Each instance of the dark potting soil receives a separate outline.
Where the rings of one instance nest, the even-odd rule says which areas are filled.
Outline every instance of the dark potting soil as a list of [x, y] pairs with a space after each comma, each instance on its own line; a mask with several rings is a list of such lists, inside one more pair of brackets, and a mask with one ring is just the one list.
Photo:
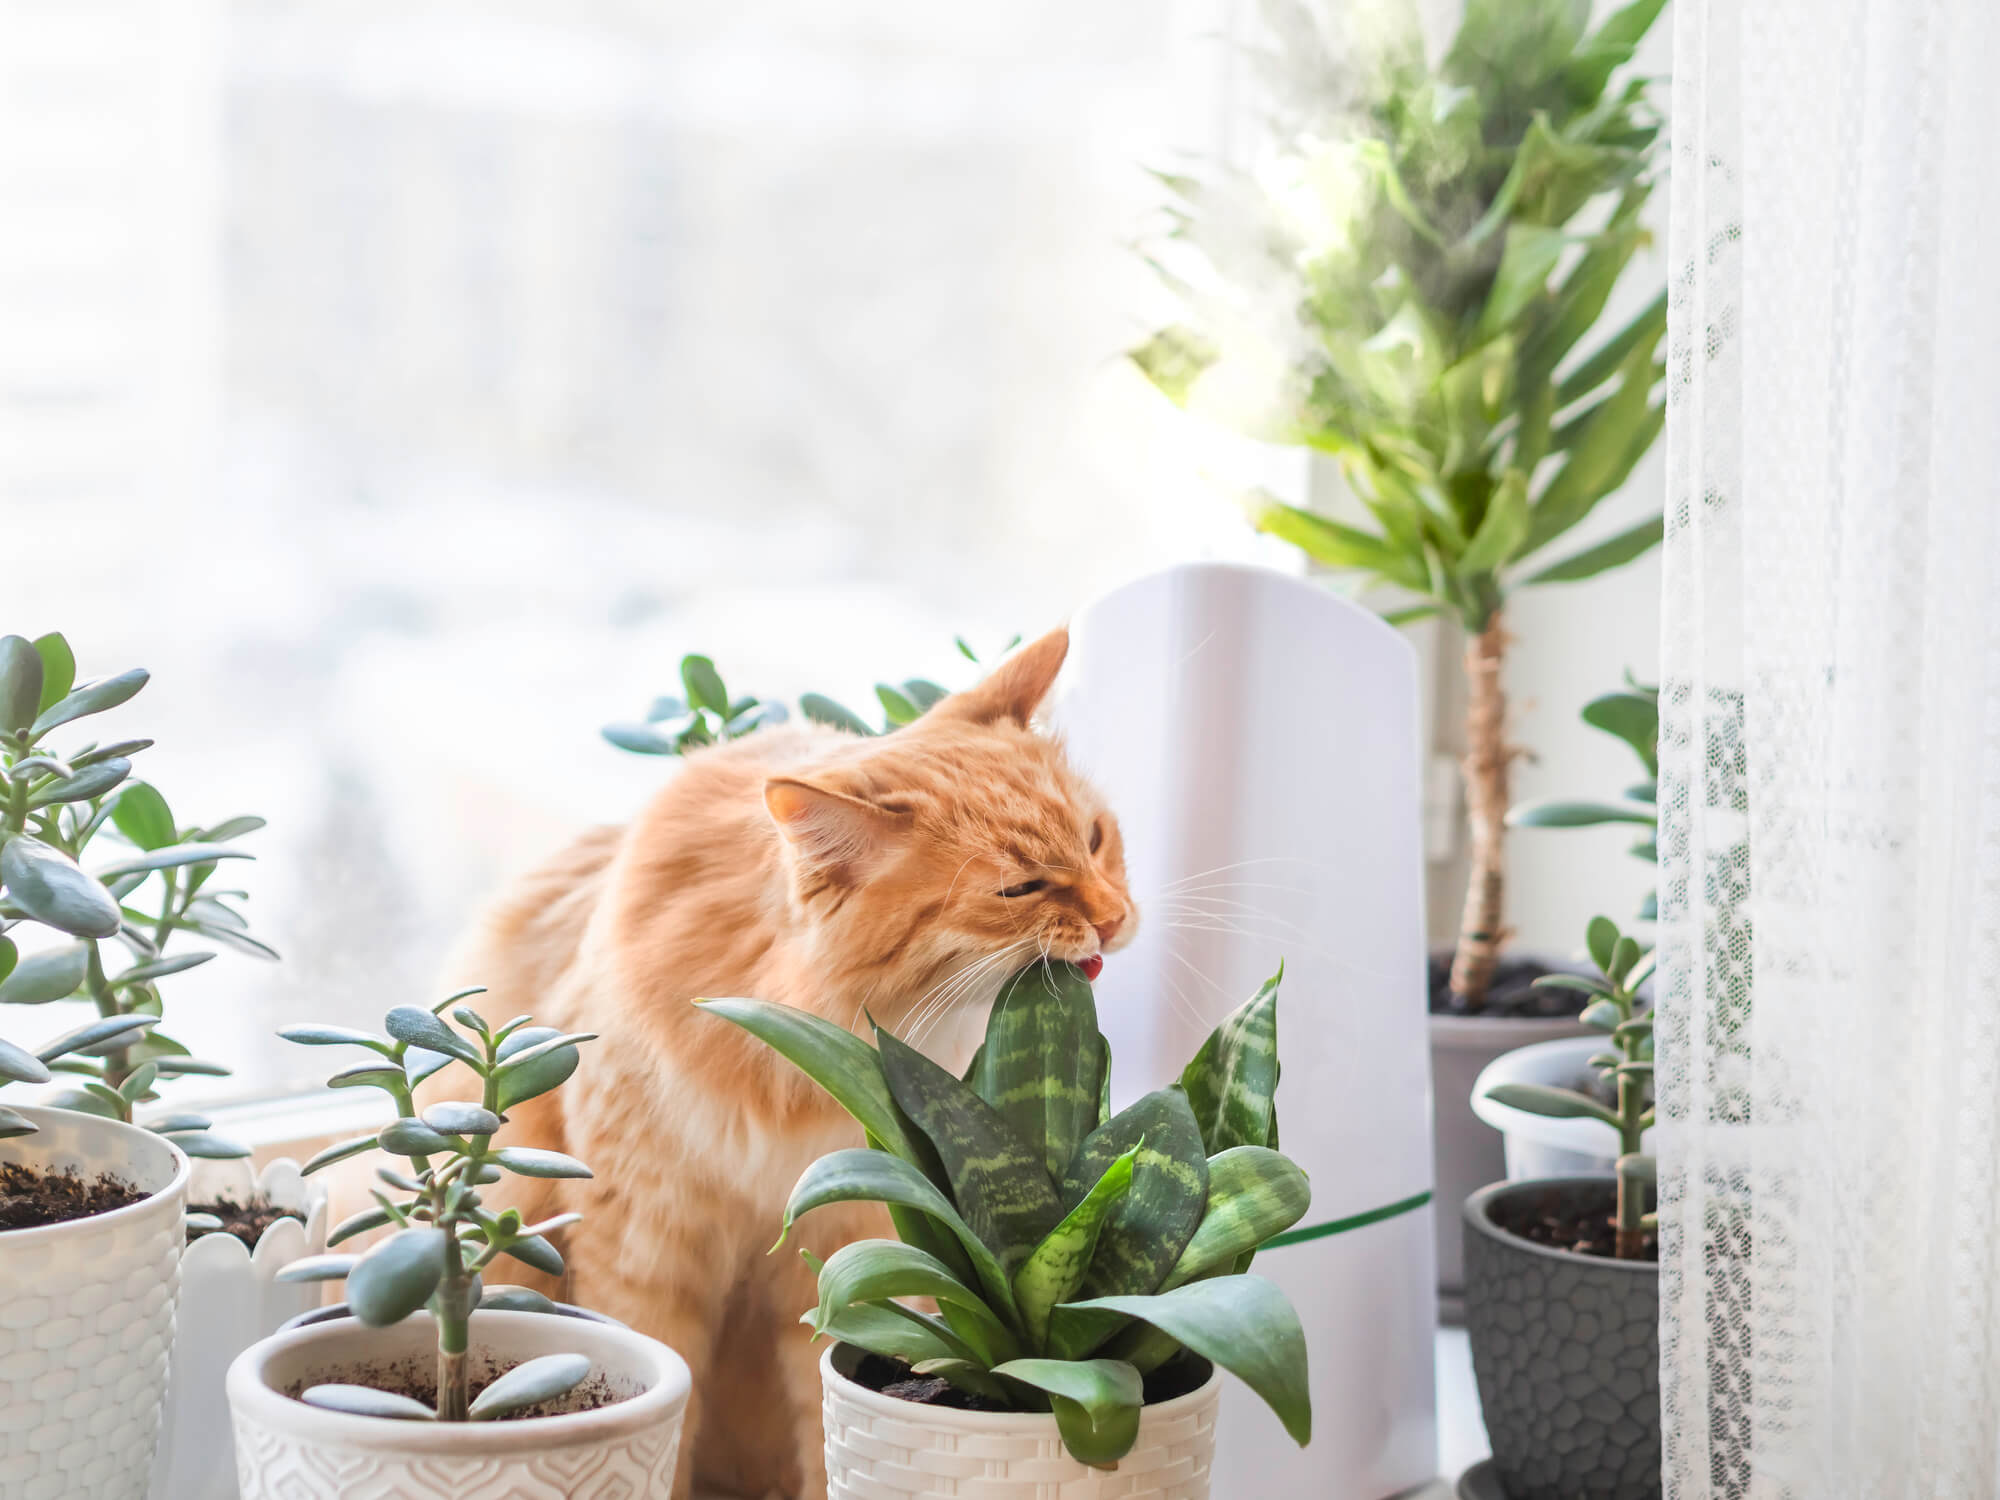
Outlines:
[[1535, 988], [1534, 980], [1563, 970], [1526, 955], [1504, 955], [1499, 959], [1484, 1006], [1476, 1010], [1450, 988], [1451, 949], [1434, 951], [1429, 958], [1429, 1012], [1434, 1015], [1459, 1016], [1476, 1015], [1514, 1019], [1548, 1019], [1571, 1018], [1580, 1013], [1589, 996], [1564, 988]]
[[[858, 1384], [888, 1396], [923, 1404], [971, 1411], [1004, 1412], [1013, 1408], [960, 1389], [939, 1377], [919, 1375], [904, 1361], [867, 1353], [856, 1367], [854, 1378]], [[1195, 1358], [1175, 1358], [1144, 1378], [1144, 1400], [1147, 1406], [1172, 1400], [1198, 1389], [1211, 1373], [1207, 1362]]]
[[124, 1179], [107, 1173], [85, 1180], [71, 1168], [55, 1173], [19, 1163], [0, 1163], [0, 1230], [29, 1229], [80, 1219], [134, 1205], [149, 1196]]
[[[385, 1361], [339, 1371], [338, 1383], [363, 1385], [373, 1389], [413, 1398], [435, 1409], [437, 1385], [433, 1360], [428, 1359]], [[593, 1372], [580, 1386], [553, 1401], [526, 1408], [494, 1420], [511, 1421], [596, 1410], [614, 1405], [627, 1398], [615, 1390], [602, 1372]], [[475, 1399], [506, 1370], [496, 1368], [487, 1374], [474, 1376], [469, 1383], [468, 1398]], [[334, 1382], [325, 1376], [287, 1386], [285, 1394], [298, 1400], [307, 1386]]]
[[[1572, 1188], [1552, 1189], [1542, 1195], [1522, 1193], [1495, 1203], [1488, 1211], [1493, 1222], [1505, 1231], [1536, 1244], [1603, 1258], [1616, 1258], [1615, 1207], [1615, 1183], [1608, 1178], [1601, 1186], [1579, 1191]], [[1659, 1255], [1657, 1233], [1649, 1229], [1643, 1236], [1641, 1260], [1657, 1262]], [[1648, 1193], [1647, 1210], [1652, 1210], [1652, 1194]]]
[[220, 1232], [232, 1234], [253, 1251], [263, 1232], [281, 1218], [299, 1218], [297, 1212], [279, 1207], [262, 1197], [255, 1197], [245, 1203], [225, 1197], [208, 1203], [190, 1203], [188, 1212], [212, 1215], [223, 1222], [220, 1230], [190, 1229], [187, 1236], [190, 1241], [203, 1235]]

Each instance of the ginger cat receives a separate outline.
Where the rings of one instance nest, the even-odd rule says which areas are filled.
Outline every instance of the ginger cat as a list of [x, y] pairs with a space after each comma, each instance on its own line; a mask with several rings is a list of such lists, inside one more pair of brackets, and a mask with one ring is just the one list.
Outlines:
[[452, 973], [489, 986], [481, 1011], [496, 1019], [531, 1010], [542, 1023], [599, 1034], [570, 1084], [512, 1112], [512, 1142], [569, 1151], [594, 1166], [593, 1181], [521, 1182], [514, 1202], [531, 1219], [574, 1209], [585, 1219], [561, 1238], [570, 1273], [562, 1294], [667, 1343], [685, 1356], [695, 1378], [673, 1497], [686, 1500], [695, 1481], [748, 1496], [822, 1500], [826, 1493], [816, 1348], [796, 1320], [817, 1298], [798, 1245], [824, 1256], [852, 1239], [890, 1232], [875, 1205], [834, 1206], [809, 1216], [784, 1252], [767, 1256], [793, 1183], [821, 1153], [862, 1143], [859, 1127], [798, 1071], [745, 1033], [689, 1003], [699, 996], [747, 996], [801, 1007], [871, 1038], [864, 1015], [920, 1044], [944, 1012], [982, 1012], [1009, 974], [1042, 955], [1093, 965], [1130, 939], [1135, 922], [1117, 822], [1052, 741], [1028, 726], [1065, 658], [1068, 634], [1060, 629], [1022, 649], [975, 688], [945, 699], [914, 724], [878, 740], [799, 723], [693, 753], [629, 828], [597, 828], [523, 881], [489, 914]]

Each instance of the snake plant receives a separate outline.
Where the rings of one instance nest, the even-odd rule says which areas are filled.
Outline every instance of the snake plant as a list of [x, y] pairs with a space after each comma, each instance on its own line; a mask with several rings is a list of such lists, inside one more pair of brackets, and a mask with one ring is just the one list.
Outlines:
[[[815, 1207], [848, 1200], [887, 1204], [900, 1239], [856, 1241], [817, 1261], [819, 1303], [802, 1321], [822, 1335], [898, 1360], [1008, 1409], [1052, 1412], [1069, 1453], [1090, 1466], [1113, 1467], [1135, 1442], [1149, 1374], [1195, 1356], [1232, 1371], [1269, 1404], [1301, 1446], [1311, 1437], [1306, 1348], [1296, 1311], [1273, 1283], [1244, 1273], [1257, 1248], [1301, 1218], [1311, 1198], [1305, 1174], [1277, 1150], [1276, 976], [1214, 1032], [1175, 1084], [1110, 1111], [1110, 1054], [1083, 971], [1070, 964], [1038, 964], [1012, 978], [993, 1005], [983, 1045], [960, 1079], [878, 1026], [875, 1047], [830, 1023], [790, 1007], [739, 999], [700, 1002], [763, 1040], [813, 1078], [866, 1129], [868, 1147], [837, 1151], [813, 1163], [793, 1189], [784, 1230]], [[934, 1298], [935, 1316], [900, 1299]]]

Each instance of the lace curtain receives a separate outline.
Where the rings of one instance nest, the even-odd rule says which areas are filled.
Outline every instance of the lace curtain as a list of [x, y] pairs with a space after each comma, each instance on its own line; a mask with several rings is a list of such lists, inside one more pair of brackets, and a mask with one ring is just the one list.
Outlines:
[[1663, 645], [1660, 1056], [1663, 1394], [1669, 1500], [1887, 1500], [2000, 1495], [2000, 168], [2000, 11], [1991, 0], [1679, 0], [1674, 64], [1667, 530]]

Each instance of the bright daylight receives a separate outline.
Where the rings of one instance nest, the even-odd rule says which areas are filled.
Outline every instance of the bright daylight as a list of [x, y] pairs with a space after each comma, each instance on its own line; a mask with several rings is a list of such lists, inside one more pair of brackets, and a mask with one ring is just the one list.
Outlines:
[[0, 0], [0, 1500], [2000, 1500], [2000, 479], [1999, 7], [1972, 0], [735, 0]]

